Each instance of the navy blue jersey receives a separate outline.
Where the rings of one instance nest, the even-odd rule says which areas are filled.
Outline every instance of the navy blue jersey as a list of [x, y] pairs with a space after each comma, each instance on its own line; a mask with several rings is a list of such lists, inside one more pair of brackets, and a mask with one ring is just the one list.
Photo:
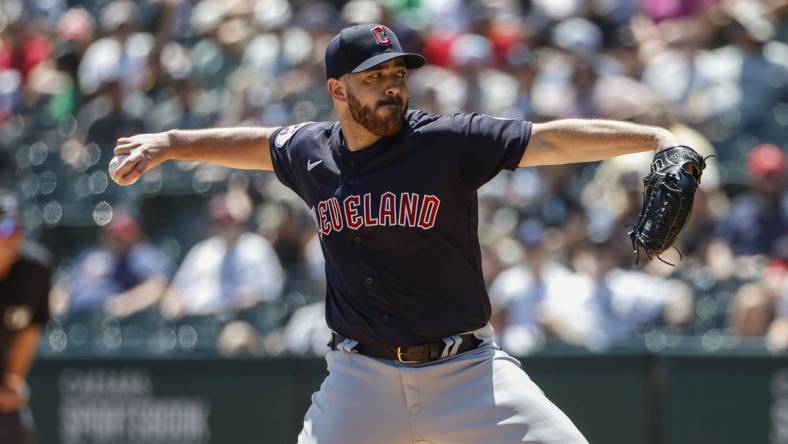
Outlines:
[[476, 114], [435, 115], [421, 111], [407, 111], [402, 130], [397, 135], [383, 138], [367, 148], [352, 153], [343, 145], [339, 122], [302, 123], [274, 131], [269, 142], [275, 173], [281, 182], [296, 192], [308, 205], [316, 224], [326, 262], [326, 317], [332, 330], [360, 342], [388, 346], [417, 344], [476, 329], [487, 323], [491, 312], [489, 298], [483, 281], [478, 231], [477, 189], [505, 168], [512, 170], [518, 166], [531, 133], [531, 123]]

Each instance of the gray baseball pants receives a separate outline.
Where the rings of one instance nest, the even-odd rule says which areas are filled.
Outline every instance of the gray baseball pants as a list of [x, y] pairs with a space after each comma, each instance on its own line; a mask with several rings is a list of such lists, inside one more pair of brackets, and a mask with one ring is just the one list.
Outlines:
[[330, 351], [326, 356], [329, 374], [312, 398], [312, 404], [306, 414], [303, 429], [298, 438], [298, 444], [509, 444], [519, 443], [570, 444], [588, 443], [568, 417], [553, 404], [522, 370], [520, 362], [499, 349], [490, 338], [480, 348], [421, 365], [409, 365], [387, 360], [372, 358], [350, 351]]

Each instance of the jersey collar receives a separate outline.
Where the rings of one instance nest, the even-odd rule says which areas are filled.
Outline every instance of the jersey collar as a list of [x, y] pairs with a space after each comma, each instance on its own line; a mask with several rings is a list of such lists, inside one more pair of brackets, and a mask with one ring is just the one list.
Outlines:
[[382, 147], [386, 147], [391, 145], [405, 133], [411, 131], [411, 125], [409, 117], [413, 110], [409, 110], [406, 114], [404, 123], [399, 133], [393, 136], [381, 138], [363, 150], [353, 152], [346, 147], [339, 122], [337, 121], [333, 124], [330, 137], [330, 144], [332, 152], [339, 158], [344, 158], [357, 157], [363, 153], [367, 153], [371, 155]]

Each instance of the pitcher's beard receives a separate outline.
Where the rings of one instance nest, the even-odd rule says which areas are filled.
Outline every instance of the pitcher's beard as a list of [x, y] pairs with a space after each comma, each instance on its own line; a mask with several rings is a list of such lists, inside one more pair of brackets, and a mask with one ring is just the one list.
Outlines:
[[[348, 91], [348, 105], [350, 113], [354, 120], [368, 131], [378, 136], [385, 137], [391, 136], [397, 134], [400, 130], [404, 121], [404, 116], [409, 104], [407, 100], [403, 103], [399, 97], [394, 98], [392, 102], [396, 101], [396, 110], [387, 117], [379, 117], [371, 107], [362, 105], [354, 95]], [[376, 104], [376, 107], [381, 104]]]

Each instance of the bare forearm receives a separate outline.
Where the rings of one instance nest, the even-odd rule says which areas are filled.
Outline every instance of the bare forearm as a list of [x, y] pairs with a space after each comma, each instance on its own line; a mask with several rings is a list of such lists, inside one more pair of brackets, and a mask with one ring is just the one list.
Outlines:
[[175, 160], [188, 160], [212, 163], [232, 168], [247, 169], [272, 169], [271, 161], [267, 143], [270, 136], [275, 128], [247, 128], [223, 128], [196, 130], [172, 130], [167, 133], [171, 145], [168, 150], [167, 158]]
[[624, 154], [643, 151], [655, 151], [679, 144], [675, 136], [664, 128], [610, 120], [566, 119], [534, 125], [531, 138], [520, 166], [556, 164], [596, 161]]
[[27, 375], [28, 371], [33, 360], [37, 349], [41, 328], [35, 325], [31, 325], [20, 331], [15, 335], [10, 344], [6, 369], [6, 374], [12, 374], [24, 379]]
[[117, 183], [124, 186], [133, 184], [144, 174], [167, 160], [188, 160], [212, 163], [232, 168], [272, 170], [272, 163], [267, 141], [276, 128], [219, 128], [201, 130], [172, 130], [167, 132], [135, 135], [118, 139], [114, 152], [115, 156], [109, 166], [110, 177]]
[[164, 277], [153, 277], [122, 293], [117, 294], [107, 300], [105, 307], [111, 314], [121, 317], [124, 317], [137, 312], [148, 308], [160, 302], [166, 289], [167, 281]]

